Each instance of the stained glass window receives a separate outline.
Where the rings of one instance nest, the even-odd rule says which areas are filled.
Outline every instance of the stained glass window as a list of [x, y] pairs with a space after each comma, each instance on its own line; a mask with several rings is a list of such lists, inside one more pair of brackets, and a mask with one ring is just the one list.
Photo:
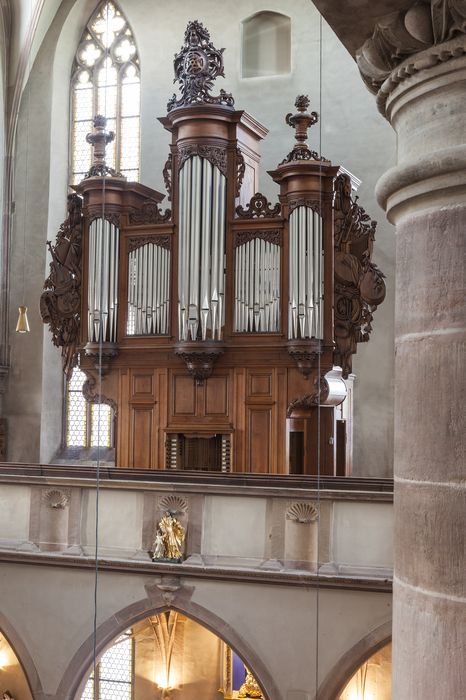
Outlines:
[[71, 184], [76, 184], [84, 177], [91, 164], [91, 146], [86, 141], [86, 134], [92, 130], [92, 119], [97, 113], [107, 117], [107, 128], [115, 133], [115, 140], [106, 148], [107, 164], [123, 174], [131, 181], [139, 180], [140, 138], [140, 92], [139, 59], [132, 31], [126, 19], [114, 1], [104, 1], [98, 8], [91, 18], [85, 30], [75, 56], [72, 75]]
[[82, 390], [87, 377], [77, 366], [73, 371], [67, 386], [66, 417], [66, 447], [100, 447], [111, 448], [113, 440], [112, 429], [113, 412], [111, 406], [106, 403], [90, 403], [85, 400]]
[[107, 650], [96, 667], [96, 675], [92, 671], [81, 696], [81, 700], [131, 700], [133, 683], [133, 642], [130, 629], [116, 640], [115, 644]]

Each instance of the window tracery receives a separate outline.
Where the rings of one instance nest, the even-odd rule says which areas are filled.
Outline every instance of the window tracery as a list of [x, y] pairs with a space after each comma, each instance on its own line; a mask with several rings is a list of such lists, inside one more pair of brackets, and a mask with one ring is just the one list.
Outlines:
[[136, 45], [131, 27], [116, 3], [106, 0], [92, 16], [84, 32], [76, 53], [72, 71], [71, 146], [71, 184], [77, 184], [85, 175], [91, 166], [91, 145], [86, 142], [86, 134], [92, 131], [92, 119], [97, 113], [106, 116], [108, 129], [115, 133], [115, 139], [107, 149], [107, 164], [124, 175], [131, 181], [137, 181], [139, 177], [140, 92], [139, 59]]

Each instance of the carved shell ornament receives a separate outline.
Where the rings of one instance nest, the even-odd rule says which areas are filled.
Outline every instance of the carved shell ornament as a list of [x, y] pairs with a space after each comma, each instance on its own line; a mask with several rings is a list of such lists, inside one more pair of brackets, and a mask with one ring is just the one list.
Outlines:
[[65, 508], [69, 503], [70, 498], [68, 494], [60, 490], [56, 489], [52, 489], [44, 492], [43, 499], [45, 503], [49, 508], [54, 509], [61, 510]]
[[318, 509], [315, 504], [306, 502], [296, 502], [289, 506], [286, 512], [286, 519], [289, 520], [304, 524], [317, 521], [319, 516]]
[[168, 512], [172, 515], [181, 515], [187, 513], [188, 509], [188, 504], [187, 500], [183, 497], [170, 494], [165, 496], [161, 498], [159, 506], [162, 511]]

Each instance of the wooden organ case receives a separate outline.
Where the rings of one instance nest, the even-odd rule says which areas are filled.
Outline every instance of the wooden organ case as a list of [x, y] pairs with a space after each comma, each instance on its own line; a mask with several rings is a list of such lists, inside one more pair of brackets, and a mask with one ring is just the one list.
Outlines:
[[359, 343], [369, 339], [373, 311], [386, 295], [382, 274], [371, 261], [375, 225], [353, 198], [350, 178], [306, 145], [307, 129], [319, 119], [304, 95], [296, 99], [297, 112], [286, 116], [287, 123], [295, 129], [296, 144], [270, 176], [280, 187], [279, 202], [270, 204], [258, 191], [259, 143], [268, 130], [244, 111], [236, 111], [232, 96], [222, 90], [215, 98], [210, 92], [216, 76], [223, 76], [223, 54], [212, 45], [208, 31], [199, 22], [190, 22], [174, 66], [182, 97], [173, 96], [161, 123], [171, 134], [170, 154], [162, 172], [172, 209], [161, 210], [163, 194], [121, 176], [105, 165], [105, 145], [112, 139], [103, 116], [95, 116], [93, 133], [87, 137], [93, 148], [93, 166], [68, 200], [69, 215], [60, 230], [52, 252], [51, 272], [41, 299], [41, 313], [62, 353], [65, 374], [69, 377], [77, 357], [88, 378], [84, 389], [89, 400], [101, 399], [111, 404], [116, 416], [116, 466], [158, 469], [199, 469], [269, 473], [316, 473], [329, 474], [347, 474], [344, 424], [335, 418], [335, 409], [346, 397], [345, 379], [351, 371], [351, 358]]

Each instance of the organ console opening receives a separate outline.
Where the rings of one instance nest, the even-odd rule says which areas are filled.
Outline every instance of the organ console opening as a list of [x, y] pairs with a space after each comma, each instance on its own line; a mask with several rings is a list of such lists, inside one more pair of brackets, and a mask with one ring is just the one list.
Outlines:
[[[216, 50], [201, 22], [189, 22], [174, 67], [181, 94], [170, 99], [161, 124], [171, 135], [170, 153], [162, 170], [171, 208], [161, 208], [165, 195], [139, 183], [130, 182], [105, 164], [105, 147], [113, 138], [102, 115], [95, 116], [93, 132], [86, 137], [93, 148], [93, 166], [68, 199], [68, 214], [51, 249], [52, 261], [41, 299], [41, 317], [50, 327], [54, 344], [61, 348], [65, 375], [69, 377], [79, 357], [93, 400], [109, 403], [114, 413], [116, 466], [155, 469], [197, 469], [284, 474], [349, 474], [351, 470], [351, 361], [359, 343], [369, 341], [374, 311], [386, 296], [383, 275], [371, 259], [376, 225], [359, 205], [348, 173], [308, 147], [307, 132], [318, 120], [317, 112], [309, 112], [309, 98], [301, 94], [285, 121], [295, 132], [295, 145], [269, 175], [279, 187], [279, 201], [271, 203], [257, 190], [261, 142], [268, 130], [246, 111], [235, 109], [233, 96], [221, 89], [217, 96], [211, 94], [215, 78], [223, 76], [223, 50]], [[90, 390], [100, 384], [98, 395]]]

